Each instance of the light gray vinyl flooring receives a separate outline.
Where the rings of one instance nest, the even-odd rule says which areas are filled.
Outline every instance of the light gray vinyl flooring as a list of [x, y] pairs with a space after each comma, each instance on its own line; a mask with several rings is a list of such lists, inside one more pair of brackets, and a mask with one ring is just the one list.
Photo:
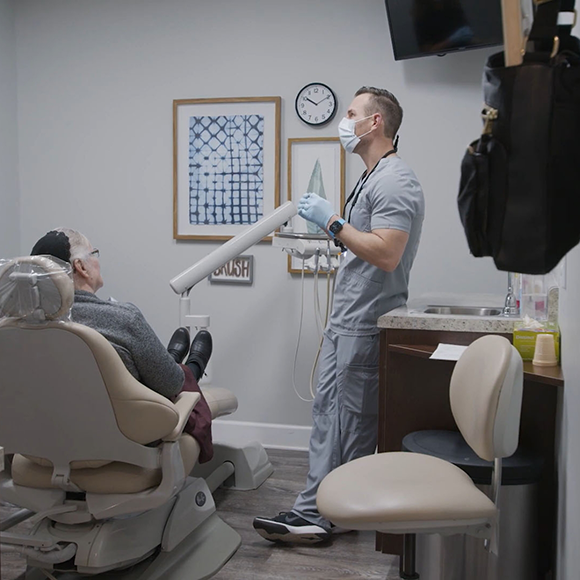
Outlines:
[[[354, 532], [334, 537], [331, 542], [312, 546], [274, 544], [263, 539], [253, 531], [252, 520], [257, 515], [271, 516], [290, 509], [296, 496], [301, 490], [306, 478], [308, 461], [306, 452], [282, 450], [267, 450], [276, 472], [257, 490], [249, 491], [217, 490], [214, 495], [219, 516], [242, 536], [242, 545], [234, 556], [214, 578], [218, 580], [346, 580], [350, 579], [385, 580], [398, 580], [398, 558], [375, 552], [375, 532]], [[25, 570], [24, 560], [13, 554], [1, 554], [0, 580], [17, 580]], [[5, 505], [0, 507], [0, 518], [6, 517], [14, 508]]]

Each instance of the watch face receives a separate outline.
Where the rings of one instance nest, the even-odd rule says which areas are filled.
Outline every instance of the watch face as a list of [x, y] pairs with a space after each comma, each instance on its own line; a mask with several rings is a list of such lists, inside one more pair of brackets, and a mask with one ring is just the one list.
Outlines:
[[334, 234], [336, 234], [341, 231], [343, 227], [343, 223], [341, 222], [342, 221], [336, 220], [329, 226], [329, 230]]
[[310, 125], [322, 125], [328, 123], [334, 116], [337, 110], [337, 102], [336, 97], [332, 90], [326, 85], [319, 83], [311, 83], [303, 88], [297, 95], [295, 105], [297, 113], [301, 120]]

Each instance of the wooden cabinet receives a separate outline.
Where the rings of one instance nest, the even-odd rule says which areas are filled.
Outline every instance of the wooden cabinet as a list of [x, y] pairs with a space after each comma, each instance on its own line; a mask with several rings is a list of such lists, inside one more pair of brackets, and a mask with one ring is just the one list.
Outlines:
[[[453, 361], [429, 360], [430, 355], [439, 343], [468, 345], [485, 333], [432, 330], [397, 329], [381, 329], [380, 385], [379, 398], [379, 452], [400, 451], [403, 437], [413, 431], [428, 429], [458, 430], [451, 412], [448, 393], [450, 380], [454, 365]], [[559, 367], [541, 368], [525, 363], [524, 390], [520, 436], [520, 445], [539, 453], [544, 458], [544, 468], [539, 487], [538, 512], [539, 518], [538, 579], [544, 580], [553, 567], [555, 554], [557, 503], [557, 478], [555, 456], [555, 437], [557, 400], [563, 381]], [[377, 550], [391, 554], [400, 554], [402, 550], [402, 536], [378, 533], [377, 538]], [[512, 334], [500, 334], [511, 340]]]

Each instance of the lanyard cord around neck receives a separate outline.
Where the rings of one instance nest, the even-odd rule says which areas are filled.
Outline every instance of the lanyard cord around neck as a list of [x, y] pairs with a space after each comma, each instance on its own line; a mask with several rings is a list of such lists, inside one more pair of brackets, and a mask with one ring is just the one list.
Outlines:
[[365, 171], [361, 176], [358, 181], [345, 203], [343, 210], [343, 219], [346, 213], [346, 209], [350, 201], [353, 200], [350, 209], [348, 217], [347, 222], [350, 223], [351, 215], [354, 208], [357, 202], [361, 192], [365, 184], [371, 175], [377, 168], [381, 160], [386, 158], [393, 154], [397, 154], [397, 150], [398, 149], [394, 148], [383, 155], [375, 165], [370, 172]]

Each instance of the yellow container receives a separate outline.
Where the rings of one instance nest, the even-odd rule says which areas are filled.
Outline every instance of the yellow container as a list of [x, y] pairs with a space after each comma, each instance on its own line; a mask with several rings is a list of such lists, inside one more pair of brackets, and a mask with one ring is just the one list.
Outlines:
[[556, 357], [559, 362], [560, 344], [560, 334], [559, 330], [547, 329], [514, 329], [513, 334], [513, 343], [524, 361], [532, 361], [534, 355], [536, 340], [538, 334], [553, 334], [554, 338]]

